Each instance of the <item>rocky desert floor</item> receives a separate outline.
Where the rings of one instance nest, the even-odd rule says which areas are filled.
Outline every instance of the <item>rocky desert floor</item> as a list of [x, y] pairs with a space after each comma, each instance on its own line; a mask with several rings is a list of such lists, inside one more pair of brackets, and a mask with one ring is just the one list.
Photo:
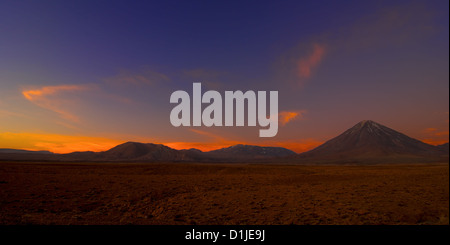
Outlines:
[[0, 162], [0, 224], [43, 224], [76, 225], [90, 224], [101, 225], [117, 224], [176, 225], [192, 224], [201, 225], [234, 225], [239, 224], [260, 225], [283, 224], [310, 225], [415, 224], [449, 224], [449, 163], [439, 164], [385, 165], [367, 166], [304, 166], [237, 164], [179, 164], [173, 163], [155, 164], [105, 163], [36, 163]]

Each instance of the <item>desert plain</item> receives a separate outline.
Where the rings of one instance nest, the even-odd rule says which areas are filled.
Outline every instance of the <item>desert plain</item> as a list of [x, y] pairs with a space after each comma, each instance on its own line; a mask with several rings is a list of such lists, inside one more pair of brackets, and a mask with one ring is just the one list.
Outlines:
[[94, 163], [16, 162], [6, 161], [0, 163], [0, 225], [124, 225], [128, 224], [145, 225], [370, 225], [449, 225], [449, 164], [386, 164], [362, 166], [343, 165], [339, 166], [317, 166], [270, 164], [144, 163]]

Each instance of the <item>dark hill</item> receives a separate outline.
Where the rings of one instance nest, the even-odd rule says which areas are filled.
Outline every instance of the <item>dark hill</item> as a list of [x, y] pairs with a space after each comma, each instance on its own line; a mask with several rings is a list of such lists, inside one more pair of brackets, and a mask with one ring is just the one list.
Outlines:
[[208, 153], [212, 154], [221, 155], [225, 156], [225, 155], [237, 157], [256, 157], [254, 158], [263, 157], [268, 157], [272, 158], [277, 157], [283, 157], [292, 155], [296, 155], [296, 153], [292, 151], [285, 148], [279, 147], [263, 147], [259, 146], [249, 145], [238, 144], [238, 145], [231, 146], [229, 147], [211, 151]]
[[151, 162], [158, 161], [179, 161], [184, 159], [184, 154], [179, 151], [166, 146], [160, 144], [144, 143], [131, 142], [127, 142], [104, 152], [99, 153], [99, 159], [107, 161], [147, 161]]

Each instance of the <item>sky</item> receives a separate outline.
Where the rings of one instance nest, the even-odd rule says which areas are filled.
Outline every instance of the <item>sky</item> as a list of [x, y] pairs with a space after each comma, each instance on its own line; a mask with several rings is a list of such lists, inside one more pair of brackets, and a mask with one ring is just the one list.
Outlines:
[[[414, 138], [436, 145], [449, 141], [449, 1], [442, 0], [420, 1], [144, 1], [26, 1], [6, 1], [0, 1], [0, 148], [47, 150], [57, 153], [80, 151], [102, 151], [128, 141], [163, 144], [178, 149], [196, 148], [206, 151], [238, 144], [285, 147], [300, 153], [311, 149], [338, 135], [361, 120], [373, 120]], [[259, 138], [259, 127], [174, 127], [170, 122], [170, 113], [174, 105], [168, 100], [174, 91], [183, 90], [191, 94], [194, 82], [202, 82], [202, 91], [215, 90], [223, 95], [225, 91], [278, 91], [279, 128], [276, 137]]]

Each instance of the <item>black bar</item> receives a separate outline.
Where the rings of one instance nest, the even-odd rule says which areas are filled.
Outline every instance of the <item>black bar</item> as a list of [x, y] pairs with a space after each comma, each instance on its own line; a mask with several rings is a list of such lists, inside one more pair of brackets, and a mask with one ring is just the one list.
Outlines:
[[[104, 244], [106, 242], [123, 242], [127, 244], [160, 244], [156, 241], [166, 241], [164, 243], [185, 244], [312, 244], [335, 243], [339, 241], [347, 244], [352, 243], [356, 244], [375, 243], [397, 242], [401, 244], [409, 242], [425, 241], [429, 244], [441, 244], [449, 240], [449, 226], [0, 226], [0, 234], [3, 240], [10, 236], [16, 243], [29, 241], [30, 237], [34, 241], [53, 242], [61, 244], [69, 241], [74, 243], [97, 242]], [[253, 239], [238, 236], [233, 238], [229, 236], [231, 229], [236, 232], [231, 232], [233, 236], [242, 231], [240, 234], [249, 234], [256, 231], [264, 231], [264, 239], [258, 240], [256, 236], [252, 236]], [[202, 239], [185, 239], [188, 233], [202, 234]], [[211, 235], [211, 231], [218, 235], [216, 241]]]

